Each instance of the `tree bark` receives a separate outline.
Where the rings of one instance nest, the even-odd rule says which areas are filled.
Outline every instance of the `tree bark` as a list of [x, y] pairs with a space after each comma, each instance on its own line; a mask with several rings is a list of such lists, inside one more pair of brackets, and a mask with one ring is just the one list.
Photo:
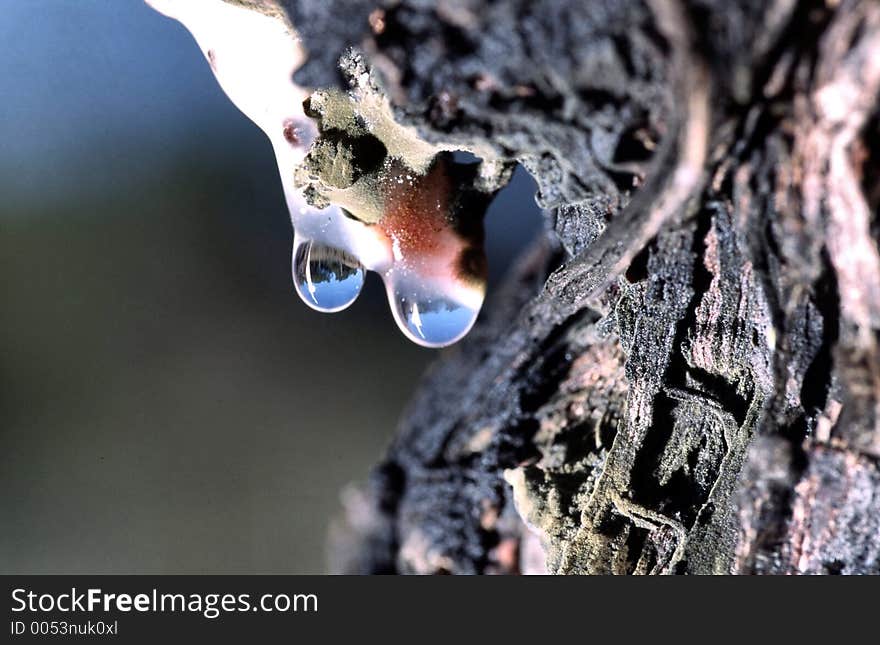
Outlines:
[[346, 518], [333, 534], [334, 564], [345, 572], [475, 573], [880, 573], [880, 108], [880, 4], [869, 0], [653, 1], [409, 0], [383, 2], [303, 0], [286, 5], [311, 57], [297, 77], [305, 86], [320, 87], [339, 83], [336, 61], [347, 46], [358, 45], [379, 73], [402, 121], [415, 126], [424, 138], [488, 147], [506, 164], [521, 163], [537, 181], [539, 202], [552, 216], [551, 228], [491, 299], [475, 331], [433, 366], [404, 416], [398, 435], [366, 488], [349, 494]]

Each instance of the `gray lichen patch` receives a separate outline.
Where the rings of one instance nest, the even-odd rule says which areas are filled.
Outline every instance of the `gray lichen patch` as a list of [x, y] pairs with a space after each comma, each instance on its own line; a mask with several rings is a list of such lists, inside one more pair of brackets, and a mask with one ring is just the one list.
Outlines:
[[623, 371], [624, 358], [615, 337], [601, 331], [605, 322], [591, 320], [581, 330], [570, 332], [573, 345], [585, 344], [581, 354], [570, 366], [555, 395], [533, 413], [539, 424], [533, 441], [541, 457], [535, 464], [505, 471], [505, 480], [512, 485], [514, 504], [527, 525], [540, 536], [545, 547], [548, 571], [557, 571], [562, 565], [566, 550], [579, 534], [582, 514], [595, 490], [598, 481], [606, 466], [606, 460], [622, 416], [626, 398], [627, 386]]
[[330, 189], [345, 189], [351, 187], [362, 174], [362, 170], [356, 162], [356, 153], [352, 146], [340, 141], [331, 141], [321, 140], [314, 145], [309, 154], [309, 166], [322, 184]]
[[719, 406], [703, 398], [682, 391], [672, 410], [673, 420], [672, 432], [661, 454], [657, 468], [656, 475], [661, 486], [668, 486], [676, 475], [693, 480], [696, 486], [706, 494], [713, 484], [726, 448], [725, 439], [736, 426], [732, 417]]
[[[541, 422], [532, 440], [542, 457], [535, 463], [506, 473], [516, 505], [526, 523], [543, 537], [550, 571], [574, 573], [621, 573], [720, 572], [730, 567], [734, 539], [730, 527], [730, 503], [765, 396], [769, 375], [766, 306], [752, 280], [741, 242], [729, 233], [719, 244], [719, 227], [726, 231], [730, 220], [722, 213], [702, 213], [698, 225], [661, 235], [647, 258], [644, 278], [619, 284], [617, 305], [607, 320], [590, 327], [592, 336], [550, 399], [534, 415]], [[749, 342], [749, 361], [734, 362], [730, 347]], [[702, 260], [695, 262], [692, 247], [696, 242]], [[719, 308], [721, 300], [735, 306]]]
[[[381, 220], [387, 208], [388, 188], [392, 183], [404, 181], [412, 185], [436, 167], [438, 157], [461, 147], [453, 144], [429, 143], [421, 138], [414, 128], [404, 125], [397, 120], [386, 94], [362, 53], [351, 49], [340, 59], [340, 67], [350, 86], [347, 92], [332, 88], [315, 90], [304, 103], [305, 113], [316, 121], [320, 134], [295, 172], [295, 181], [313, 205], [320, 207], [333, 203], [343, 207], [354, 217], [368, 224], [374, 224]], [[478, 192], [493, 195], [510, 177], [510, 168], [494, 159], [477, 164], [476, 173], [470, 172], [467, 184], [451, 187], [454, 192]]]

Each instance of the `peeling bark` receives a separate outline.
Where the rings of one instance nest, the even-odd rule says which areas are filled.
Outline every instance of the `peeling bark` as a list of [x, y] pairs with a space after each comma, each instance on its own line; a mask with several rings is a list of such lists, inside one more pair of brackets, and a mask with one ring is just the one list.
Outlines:
[[537, 181], [539, 203], [553, 214], [553, 234], [539, 240], [489, 306], [474, 332], [433, 366], [404, 417], [397, 437], [366, 488], [349, 499], [348, 521], [337, 530], [335, 566], [350, 572], [483, 573], [880, 573], [880, 107], [880, 5], [868, 0], [735, 2], [708, 0], [635, 2], [420, 0], [329, 2], [300, 0], [285, 5], [311, 56], [299, 79], [314, 87], [337, 83], [335, 63], [346, 46], [360, 46], [382, 78], [401, 121], [416, 127], [423, 138], [487, 150], [506, 166], [521, 162]]

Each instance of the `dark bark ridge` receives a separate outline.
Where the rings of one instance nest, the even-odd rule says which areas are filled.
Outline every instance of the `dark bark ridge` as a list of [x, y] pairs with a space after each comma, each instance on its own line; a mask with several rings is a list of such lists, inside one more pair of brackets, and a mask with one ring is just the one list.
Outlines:
[[357, 44], [380, 75], [400, 117], [427, 138], [489, 149], [504, 164], [522, 163], [538, 182], [540, 203], [552, 214], [552, 233], [540, 241], [490, 305], [474, 333], [433, 367], [403, 418], [399, 434], [366, 489], [353, 495], [333, 553], [338, 569], [363, 572], [467, 573], [548, 571], [562, 573], [880, 573], [880, 215], [880, 110], [880, 6], [872, 2], [617, 2], [407, 1], [394, 2], [293, 2], [287, 10], [313, 55], [299, 79], [315, 87], [336, 82], [332, 66], [346, 47]]

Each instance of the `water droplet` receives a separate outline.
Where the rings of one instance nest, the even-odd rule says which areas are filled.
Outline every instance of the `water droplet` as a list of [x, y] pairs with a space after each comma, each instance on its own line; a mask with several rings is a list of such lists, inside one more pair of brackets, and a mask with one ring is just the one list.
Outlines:
[[364, 283], [365, 270], [358, 260], [344, 251], [311, 240], [301, 241], [297, 240], [293, 257], [293, 272], [295, 288], [303, 301], [312, 308], [322, 312], [335, 312], [345, 309], [355, 301], [360, 293]]
[[[454, 343], [460, 339], [471, 329], [479, 313], [482, 297], [475, 298], [479, 301], [466, 303], [442, 292], [435, 287], [401, 288], [391, 276], [385, 276], [389, 300], [394, 318], [402, 332], [413, 342], [426, 347], [443, 347]], [[473, 296], [466, 300], [475, 300]]]

